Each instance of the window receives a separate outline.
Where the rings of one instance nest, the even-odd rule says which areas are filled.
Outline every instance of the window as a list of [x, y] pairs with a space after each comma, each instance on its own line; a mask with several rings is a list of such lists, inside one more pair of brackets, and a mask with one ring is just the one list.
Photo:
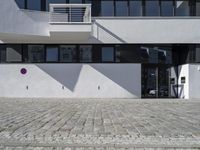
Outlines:
[[25, 0], [15, 0], [16, 2], [16, 3], [20, 9], [25, 9]]
[[175, 78], [171, 78], [170, 80], [170, 84], [175, 84]]
[[108, 0], [102, 0], [101, 3], [101, 16], [114, 16], [114, 1]]
[[41, 0], [27, 0], [27, 9], [34, 10], [39, 10], [40, 12], [41, 8]]
[[42, 45], [28, 45], [28, 62], [44, 62], [44, 54], [45, 50], [44, 52], [44, 46]]
[[146, 16], [159, 16], [159, 1], [157, 0], [146, 0]]
[[196, 16], [200, 16], [200, 0], [198, 0], [196, 3]]
[[138, 48], [138, 46], [130, 45], [117, 45], [116, 48], [116, 62], [131, 63], [139, 63], [140, 61], [140, 56]]
[[189, 2], [187, 1], [176, 1], [176, 9], [175, 13], [176, 11], [176, 16], [189, 16]]
[[142, 16], [142, 1], [140, 0], [130, 0], [130, 16]]
[[148, 63], [149, 55], [149, 49], [150, 48], [141, 46], [140, 50], [141, 54], [141, 62], [144, 63]]
[[116, 16], [128, 16], [128, 2], [126, 0], [124, 1], [116, 1]]
[[199, 64], [200, 60], [200, 45], [198, 45], [200, 44], [196, 45], [195, 56], [195, 62], [198, 62]]
[[91, 4], [92, 2], [92, 0], [85, 0], [86, 5], [87, 4]]
[[9, 45], [7, 46], [6, 47], [6, 62], [21, 62], [22, 60], [22, 49], [21, 45]]
[[92, 46], [88, 45], [81, 45], [79, 51], [80, 49], [80, 62], [92, 62]]
[[141, 54], [142, 60], [142, 62], [156, 64], [171, 64], [172, 62], [172, 51], [171, 46], [167, 47], [169, 46], [161, 46], [157, 47], [151, 46], [142, 46], [141, 48], [142, 56]]
[[114, 62], [114, 47], [102, 47], [102, 62]]
[[0, 45], [0, 62], [6, 62], [6, 46], [4, 45]]
[[77, 58], [76, 45], [61, 45], [60, 48], [60, 61], [63, 62], [76, 62], [77, 60]]
[[58, 47], [54, 46], [48, 46], [46, 49], [46, 61], [49, 62], [58, 62]]
[[181, 82], [182, 84], [186, 83], [186, 78], [185, 77], [181, 77]]
[[46, 0], [46, 10], [49, 10], [49, 4], [54, 3], [61, 3], [65, 4], [66, 2], [66, 0]]
[[69, 0], [69, 3], [82, 3], [82, 0]]
[[161, 16], [173, 16], [174, 12], [174, 10], [173, 1], [171, 0], [163, 0], [165, 1], [161, 1]]

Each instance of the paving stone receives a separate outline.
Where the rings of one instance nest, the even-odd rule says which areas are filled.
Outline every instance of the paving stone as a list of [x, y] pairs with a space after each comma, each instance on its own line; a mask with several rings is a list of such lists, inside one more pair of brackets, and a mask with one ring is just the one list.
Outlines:
[[[116, 99], [44, 99], [10, 99], [0, 98], [0, 142], [4, 144], [11, 140], [24, 143], [34, 143], [47, 144], [47, 146], [36, 147], [26, 146], [0, 146], [0, 149], [11, 149], [15, 148], [22, 149], [78, 149], [113, 149], [128, 150], [128, 145], [132, 145], [132, 148], [135, 149], [133, 145], [142, 144], [152, 145], [161, 144], [180, 146], [185, 144], [186, 149], [188, 145], [200, 145], [200, 100], [168, 100], [150, 100]], [[76, 144], [85, 145], [98, 145], [93, 147], [84, 147], [76, 146]], [[61, 144], [75, 144], [69, 147]], [[122, 145], [126, 148], [119, 148], [115, 145]], [[146, 148], [145, 150], [158, 149], [156, 148]], [[98, 146], [102, 144], [102, 148]], [[108, 148], [104, 146], [108, 144]]]

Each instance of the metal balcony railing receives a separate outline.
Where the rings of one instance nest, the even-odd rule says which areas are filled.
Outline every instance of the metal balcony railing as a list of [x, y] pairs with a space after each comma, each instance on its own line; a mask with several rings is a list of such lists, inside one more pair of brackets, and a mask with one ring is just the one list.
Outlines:
[[91, 23], [91, 4], [50, 4], [50, 23], [56, 24], [79, 23]]

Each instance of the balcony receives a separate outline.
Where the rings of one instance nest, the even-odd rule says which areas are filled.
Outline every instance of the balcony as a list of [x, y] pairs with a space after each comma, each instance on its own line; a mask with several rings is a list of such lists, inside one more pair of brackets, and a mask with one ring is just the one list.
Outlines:
[[91, 22], [91, 4], [50, 4], [50, 24], [72, 24], [70, 23], [77, 24], [90, 24]]
[[60, 39], [59, 38], [65, 39], [71, 42], [76, 41], [83, 41], [88, 39], [91, 33], [91, 4], [50, 4], [50, 18], [49, 22], [50, 26], [50, 34], [52, 38]]

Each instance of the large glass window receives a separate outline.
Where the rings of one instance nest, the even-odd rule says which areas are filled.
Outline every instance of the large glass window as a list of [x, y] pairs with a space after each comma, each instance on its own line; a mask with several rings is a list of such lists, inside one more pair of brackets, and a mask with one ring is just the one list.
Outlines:
[[172, 52], [170, 47], [164, 46], [157, 47], [151, 46], [147, 46], [143, 45], [145, 46], [141, 46], [141, 52], [142, 56], [141, 54], [142, 61], [143, 63], [162, 64], [171, 64], [172, 62]]
[[173, 16], [174, 12], [174, 10], [173, 1], [171, 0], [165, 0], [161, 1], [161, 16]]
[[6, 62], [6, 49], [5, 45], [0, 45], [0, 62]]
[[128, 2], [126, 0], [124, 1], [116, 1], [116, 16], [128, 16]]
[[123, 62], [121, 63], [126, 62], [132, 63], [136, 62], [134, 63], [139, 63], [140, 61], [140, 54], [138, 48], [138, 46], [132, 45], [117, 45], [116, 48], [116, 62]]
[[27, 0], [27, 9], [34, 10], [41, 10], [41, 0]]
[[46, 49], [46, 61], [49, 62], [58, 62], [58, 47], [56, 46], [48, 46]]
[[200, 0], [197, 0], [196, 3], [196, 16], [200, 16]]
[[44, 47], [43, 45], [28, 45], [28, 62], [44, 62], [44, 56], [45, 52]]
[[146, 14], [144, 15], [149, 16], [159, 16], [160, 15], [159, 12], [160, 14], [159, 7], [159, 1], [157, 0], [146, 0], [146, 11], [145, 9]]
[[114, 1], [112, 0], [102, 0], [101, 3], [101, 16], [114, 16]]
[[92, 46], [88, 45], [80, 45], [80, 50], [79, 48], [80, 56], [79, 54], [80, 60], [80, 62], [92, 62]]
[[130, 16], [142, 16], [142, 1], [140, 0], [130, 0], [130, 5], [129, 3], [130, 7]]
[[25, 0], [15, 0], [16, 2], [16, 3], [20, 9], [25, 9]]
[[176, 3], [176, 8], [175, 13], [176, 11], [176, 16], [189, 16], [189, 1], [181, 1], [177, 0]]
[[7, 46], [6, 47], [6, 62], [21, 62], [22, 60], [22, 49], [21, 45], [9, 45]]
[[66, 0], [46, 0], [46, 10], [49, 10], [49, 4], [54, 3], [61, 3], [65, 4], [66, 2]]
[[102, 47], [102, 62], [114, 62], [114, 47]]
[[61, 45], [60, 48], [60, 61], [63, 62], [76, 62], [77, 60], [77, 56], [76, 45]]

